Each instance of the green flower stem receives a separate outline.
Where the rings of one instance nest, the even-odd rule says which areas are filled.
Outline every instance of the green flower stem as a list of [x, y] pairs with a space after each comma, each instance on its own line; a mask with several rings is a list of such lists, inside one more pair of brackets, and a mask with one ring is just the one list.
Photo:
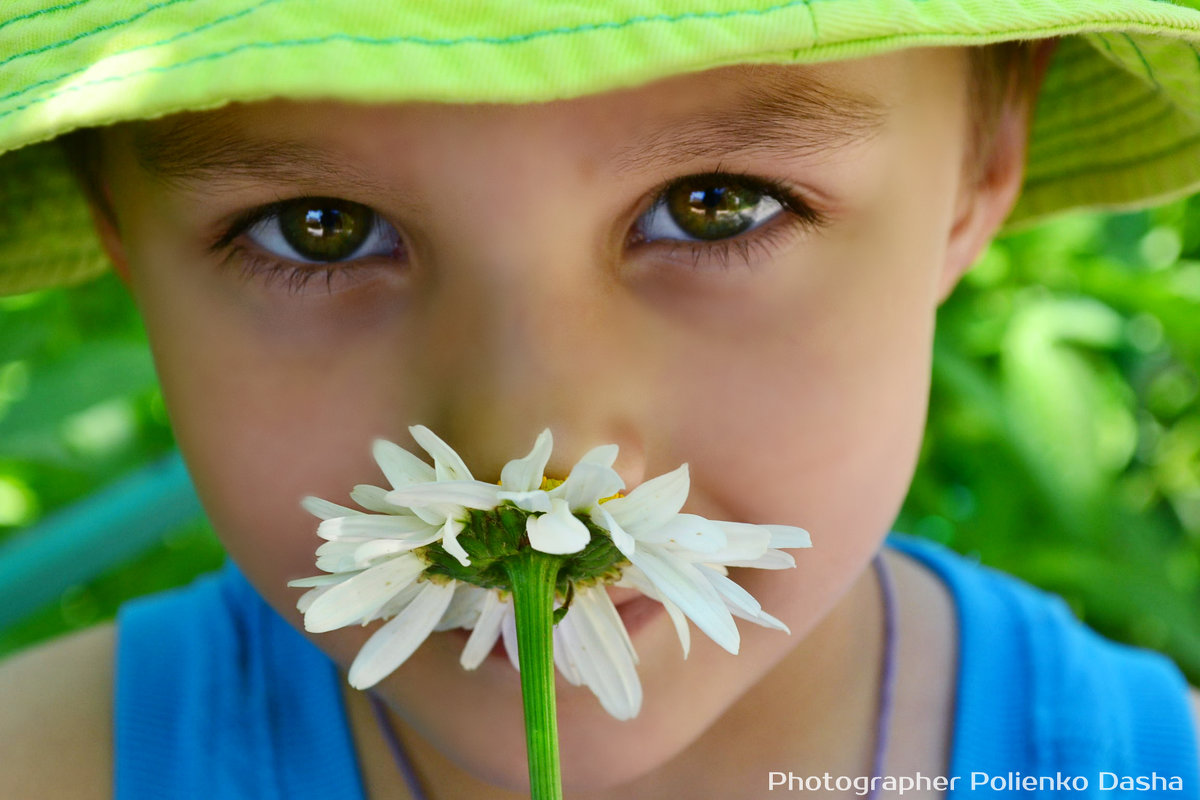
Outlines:
[[528, 548], [505, 560], [505, 567], [512, 588], [518, 645], [518, 654], [524, 709], [531, 795], [532, 800], [561, 800], [562, 794], [556, 714], [552, 631], [556, 578], [563, 562], [562, 558]]

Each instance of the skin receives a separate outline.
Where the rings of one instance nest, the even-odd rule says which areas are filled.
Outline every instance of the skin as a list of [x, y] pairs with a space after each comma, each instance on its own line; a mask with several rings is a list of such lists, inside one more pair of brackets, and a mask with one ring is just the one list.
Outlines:
[[[252, 136], [288, 135], [373, 178], [379, 190], [340, 174], [277, 182], [165, 182], [146, 172], [132, 154], [136, 137], [172, 123], [157, 122], [106, 131], [100, 233], [143, 313], [177, 437], [210, 517], [231, 554], [272, 606], [300, 628], [289, 579], [312, 574], [315, 521], [297, 505], [308, 494], [343, 502], [355, 483], [383, 483], [368, 448], [379, 435], [415, 449], [406, 426], [428, 424], [461, 453], [478, 478], [495, 480], [504, 461], [525, 453], [542, 426], [552, 427], [557, 444], [547, 474], [561, 474], [591, 445], [616, 441], [628, 488], [687, 461], [693, 481], [686, 511], [720, 519], [801, 525], [813, 532], [814, 549], [799, 553], [794, 571], [742, 571], [734, 575], [793, 635], [742, 625], [741, 655], [730, 656], [696, 631], [686, 662], [664, 613], [650, 614], [634, 631], [646, 701], [635, 721], [612, 721], [586, 689], [558, 688], [566, 791], [582, 797], [745, 796], [747, 782], [781, 767], [805, 774], [869, 774], [881, 632], [878, 590], [869, 565], [909, 485], [925, 418], [935, 309], [1002, 222], [1017, 193], [1026, 137], [1025, 103], [1006, 109], [984, 169], [968, 162], [965, 54], [943, 48], [809, 67], [732, 67], [585, 98], [530, 106], [364, 106], [270, 102], [189, 115]], [[472, 674], [458, 667], [462, 636], [436, 633], [380, 688], [434, 796], [505, 797], [526, 784], [519, 682], [506, 660], [491, 658]], [[600, 168], [601, 157], [675, 117], [733, 105], [746, 86], [768, 74], [777, 80], [820, 81], [883, 105], [883, 126], [868, 140], [787, 160], [745, 156], [612, 175]], [[343, 197], [376, 209], [404, 238], [403, 258], [377, 257], [292, 295], [282, 281], [242, 275], [247, 237], [215, 254], [208, 250], [238, 214], [277, 200], [311, 195]], [[753, 249], [750, 264], [672, 251], [670, 242], [627, 243], [660, 183], [717, 169], [787, 182], [827, 219], [820, 227], [801, 229], [784, 213], [743, 238], [776, 229], [773, 246]], [[907, 732], [889, 753], [889, 772], [939, 774], [945, 759], [953, 682], [954, 618], [943, 589], [924, 569], [894, 554], [904, 629], [896, 727]], [[403, 796], [360, 695], [348, 691], [350, 716], [371, 796]], [[313, 637], [318, 646], [346, 668], [372, 629], [351, 628]]]

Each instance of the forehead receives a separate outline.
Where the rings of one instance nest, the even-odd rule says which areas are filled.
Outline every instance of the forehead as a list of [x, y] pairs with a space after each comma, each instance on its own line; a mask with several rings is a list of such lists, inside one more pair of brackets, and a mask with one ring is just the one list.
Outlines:
[[125, 126], [135, 159], [147, 173], [163, 181], [213, 186], [222, 182], [308, 182], [331, 178], [360, 181], [363, 188], [372, 188], [373, 167], [355, 171], [366, 164], [401, 162], [413, 152], [427, 152], [432, 144], [477, 152], [507, 137], [515, 143], [538, 140], [538, 158], [584, 151], [593, 172], [617, 176], [628, 173], [661, 172], [701, 161], [724, 162], [750, 158], [801, 162], [834, 155], [877, 137], [899, 112], [929, 115], [932, 104], [959, 103], [966, 93], [967, 58], [961, 49], [929, 48], [821, 65], [736, 65], [669, 78], [635, 88], [567, 100], [523, 105], [410, 103], [369, 106], [327, 101], [276, 101], [242, 104]]
[[938, 60], [944, 73], [949, 53], [907, 51], [871, 59], [818, 65], [738, 65], [673, 77], [640, 87], [580, 98], [528, 105], [451, 105], [412, 103], [384, 106], [358, 106], [333, 102], [274, 101], [231, 106], [215, 111], [184, 114], [131, 126], [134, 155], [145, 170], [163, 179], [185, 181], [232, 177], [286, 179], [288, 171], [301, 170], [308, 176], [320, 170], [331, 146], [348, 153], [364, 142], [388, 142], [392, 156], [403, 155], [406, 145], [435, 134], [439, 138], [526, 127], [557, 136], [601, 155], [597, 166], [609, 174], [668, 169], [680, 162], [742, 155], [784, 159], [811, 156], [862, 143], [875, 136], [929, 70], [921, 61]]

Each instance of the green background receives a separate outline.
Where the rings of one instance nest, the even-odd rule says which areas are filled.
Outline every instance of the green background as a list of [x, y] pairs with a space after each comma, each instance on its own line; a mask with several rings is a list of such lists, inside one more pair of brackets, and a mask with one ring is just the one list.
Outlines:
[[[941, 310], [929, 423], [918, 472], [895, 529], [929, 537], [1061, 594], [1087, 623], [1113, 638], [1161, 650], [1174, 657], [1195, 685], [1200, 678], [1200, 197], [1132, 215], [1069, 215], [996, 242]], [[109, 276], [80, 287], [0, 299], [0, 544], [53, 511], [88, 495], [170, 451], [174, 443], [138, 319], [120, 282]], [[109, 618], [124, 599], [177, 584], [219, 565], [224, 555], [205, 523], [199, 521], [171, 534], [147, 553], [84, 584], [65, 587], [59, 599], [0, 634], [0, 655]]]

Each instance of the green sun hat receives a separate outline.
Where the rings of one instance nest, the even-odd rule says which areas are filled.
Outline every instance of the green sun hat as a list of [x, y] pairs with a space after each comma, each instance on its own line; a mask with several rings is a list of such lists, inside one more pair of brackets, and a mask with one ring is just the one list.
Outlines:
[[1053, 56], [1035, 115], [1023, 195], [1007, 224], [1017, 225], [1075, 207], [1134, 207], [1179, 197], [1200, 189], [1200, 0], [672, 0], [569, 3], [528, 0], [399, 1], [361, 0], [2, 0], [0, 27], [0, 295], [76, 283], [106, 270], [107, 262], [91, 229], [87, 209], [54, 138], [71, 130], [267, 98], [329, 98], [376, 103], [412, 101], [525, 103], [570, 98], [735, 63], [802, 63], [862, 57], [910, 46], [977, 45], [1009, 40], [1063, 37]]

